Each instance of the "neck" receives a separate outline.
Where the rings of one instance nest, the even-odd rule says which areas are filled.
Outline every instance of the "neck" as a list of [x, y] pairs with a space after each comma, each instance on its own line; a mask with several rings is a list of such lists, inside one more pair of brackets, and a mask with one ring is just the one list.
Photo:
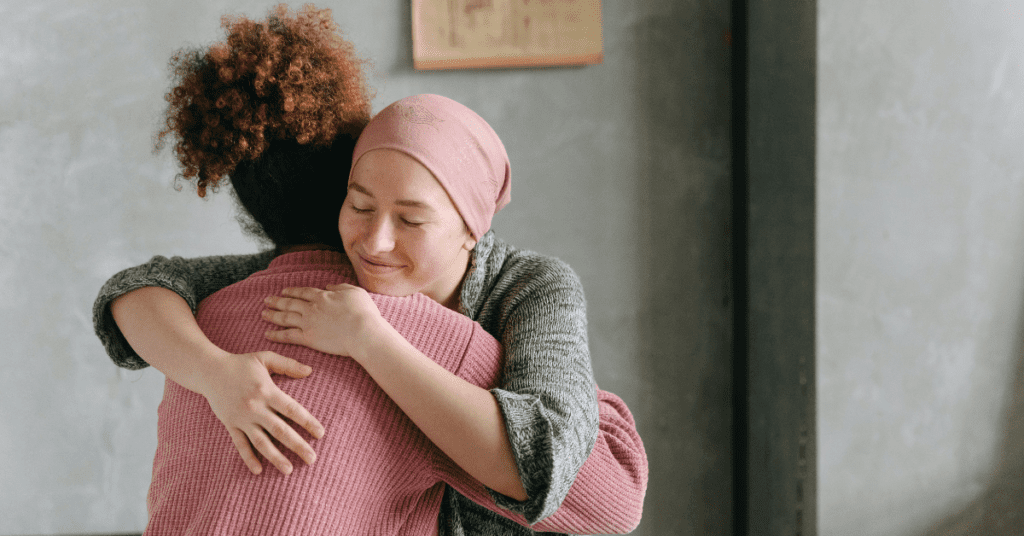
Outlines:
[[454, 287], [449, 295], [445, 298], [439, 299], [433, 298], [447, 308], [457, 312], [459, 312], [461, 301], [461, 292], [462, 284], [469, 269], [472, 252], [463, 249], [455, 263], [465, 268], [458, 274], [458, 278], [454, 283]]
[[459, 312], [459, 308], [461, 301], [461, 281], [460, 284], [456, 287], [451, 295], [443, 302], [440, 303], [445, 307], [456, 312]]

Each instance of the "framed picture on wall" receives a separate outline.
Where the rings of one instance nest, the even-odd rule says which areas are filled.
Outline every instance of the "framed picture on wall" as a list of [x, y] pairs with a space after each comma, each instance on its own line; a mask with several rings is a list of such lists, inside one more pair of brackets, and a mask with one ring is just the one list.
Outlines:
[[601, 0], [412, 0], [412, 33], [414, 65], [416, 69], [509, 68], [516, 67], [594, 64], [603, 61]]

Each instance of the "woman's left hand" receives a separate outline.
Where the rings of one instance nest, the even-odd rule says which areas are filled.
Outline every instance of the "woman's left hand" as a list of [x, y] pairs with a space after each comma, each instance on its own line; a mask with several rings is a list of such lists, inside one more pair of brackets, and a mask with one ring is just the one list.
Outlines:
[[384, 322], [376, 306], [364, 289], [348, 284], [328, 285], [327, 290], [305, 287], [283, 289], [280, 296], [272, 296], [265, 299], [266, 308], [262, 313], [262, 318], [285, 329], [266, 332], [267, 339], [277, 342], [302, 345], [329, 354], [352, 356], [360, 355], [377, 322]]

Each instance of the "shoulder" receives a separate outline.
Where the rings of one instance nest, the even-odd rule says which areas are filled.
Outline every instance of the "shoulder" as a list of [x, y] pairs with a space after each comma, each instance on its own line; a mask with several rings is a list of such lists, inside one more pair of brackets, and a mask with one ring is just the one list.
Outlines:
[[517, 248], [489, 234], [489, 240], [481, 241], [485, 248], [477, 253], [472, 270], [464, 284], [463, 302], [473, 304], [475, 308], [466, 307], [468, 315], [486, 325], [488, 318], [494, 319], [495, 315], [506, 319], [517, 310], [526, 308], [531, 313], [541, 310], [585, 310], [585, 300], [581, 281], [569, 264], [556, 257], [524, 249]]
[[177, 266], [186, 266], [193, 269], [213, 266], [222, 267], [234, 267], [245, 268], [254, 267], [258, 269], [262, 269], [269, 265], [276, 255], [275, 250], [266, 250], [255, 253], [206, 256], [202, 257], [182, 257], [178, 256], [166, 257], [159, 255], [154, 256], [146, 263], [139, 267]]
[[496, 284], [512, 287], [521, 292], [530, 289], [555, 286], [559, 287], [582, 288], [579, 278], [569, 264], [556, 257], [528, 250], [521, 249], [502, 243], [505, 249], [501, 264], [496, 269]]
[[321, 287], [332, 284], [345, 283], [357, 284], [350, 266], [341, 253], [330, 251], [312, 250], [275, 255], [273, 251], [249, 256], [221, 256], [214, 261], [226, 266], [237, 265], [243, 278], [214, 292], [210, 297], [249, 292], [264, 293], [259, 295], [261, 300], [269, 293], [275, 293], [289, 286]]

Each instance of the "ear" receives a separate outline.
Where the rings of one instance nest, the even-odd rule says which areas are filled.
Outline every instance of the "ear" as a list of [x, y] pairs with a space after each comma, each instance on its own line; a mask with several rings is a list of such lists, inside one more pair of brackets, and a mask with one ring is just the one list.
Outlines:
[[467, 233], [466, 239], [462, 247], [468, 251], [472, 251], [476, 244], [477, 244], [477, 240], [474, 239], [472, 235]]

